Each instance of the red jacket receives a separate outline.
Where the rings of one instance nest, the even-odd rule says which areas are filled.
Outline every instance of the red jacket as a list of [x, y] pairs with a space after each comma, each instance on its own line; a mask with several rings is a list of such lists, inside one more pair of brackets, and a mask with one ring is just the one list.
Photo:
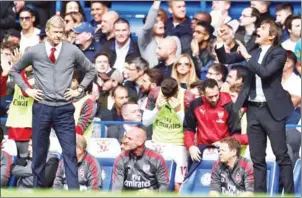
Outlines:
[[[188, 149], [193, 145], [207, 144], [211, 144], [224, 138], [230, 136], [232, 136], [240, 141], [241, 144], [247, 144], [247, 135], [241, 135], [240, 122], [238, 114], [232, 111], [232, 106], [233, 104], [230, 97], [228, 93], [221, 92], [219, 101], [216, 107], [212, 108], [209, 104], [204, 97], [198, 98], [190, 103], [190, 105], [185, 114], [184, 125], [184, 142], [187, 149]], [[195, 134], [197, 130], [197, 140], [194, 144]]]
[[2, 76], [2, 73], [0, 73], [0, 97], [6, 96], [7, 86], [7, 84], [8, 76]]

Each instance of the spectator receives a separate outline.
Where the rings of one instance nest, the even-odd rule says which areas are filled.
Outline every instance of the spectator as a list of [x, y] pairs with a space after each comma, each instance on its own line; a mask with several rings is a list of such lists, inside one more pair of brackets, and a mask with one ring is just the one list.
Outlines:
[[[144, 58], [149, 62], [150, 68], [152, 68], [158, 64], [158, 61], [156, 53], [156, 48], [158, 47], [158, 43], [160, 43], [165, 36], [165, 24], [167, 20], [168, 16], [164, 10], [159, 8], [160, 6], [160, 1], [155, 1], [150, 9], [146, 18], [144, 18], [144, 26], [142, 30], [138, 32], [138, 42], [139, 48], [143, 58]], [[181, 47], [180, 40], [176, 37], [177, 50], [177, 54], [180, 54], [181, 50]]]
[[[76, 146], [77, 156], [78, 177], [78, 181], [80, 185], [80, 190], [98, 190], [102, 188], [102, 177], [101, 168], [97, 160], [86, 151], [87, 146], [87, 142], [83, 136], [77, 134], [76, 137]], [[54, 182], [53, 187], [53, 188], [58, 189], [62, 188], [67, 189], [68, 189], [65, 173], [66, 171], [64, 166], [63, 159], [59, 162], [59, 165]]]
[[[91, 82], [85, 90], [83, 95], [73, 99], [73, 104], [75, 108], [74, 116], [76, 128], [76, 133], [80, 135], [84, 135], [87, 140], [90, 140], [92, 134], [93, 128], [93, 120], [96, 113], [97, 106], [92, 97], [92, 89], [93, 83]], [[71, 88], [74, 90], [78, 89], [80, 84], [84, 78], [84, 77], [83, 73], [78, 72], [74, 72]]]
[[4, 37], [6, 30], [11, 29], [9, 28], [14, 28], [15, 20], [15, 12], [13, 11], [14, 5], [15, 4], [11, 1], [1, 1], [0, 4], [0, 28], [1, 26], [0, 33], [0, 41], [2, 41]]
[[61, 9], [60, 14], [63, 17], [61, 18], [65, 18], [66, 14], [73, 12], [77, 12], [81, 14], [83, 17], [84, 21], [86, 21], [86, 18], [85, 13], [79, 1], [64, 1], [63, 0]]
[[125, 146], [126, 136], [123, 136], [122, 140], [121, 141], [121, 152], [125, 152], [126, 150], [125, 151]]
[[224, 24], [230, 26], [234, 33], [236, 32], [239, 26], [239, 24], [238, 20], [234, 19], [232, 19], [229, 15], [229, 10], [231, 7], [231, 1], [213, 1], [212, 4], [212, 10], [210, 13], [212, 19], [212, 23], [211, 24], [215, 29], [214, 35], [215, 34], [216, 36], [216, 31]]
[[91, 15], [93, 19], [92, 18], [91, 22], [90, 22], [92, 26], [98, 29], [100, 28], [99, 25], [101, 24], [103, 15], [108, 12], [109, 8], [111, 8], [111, 2], [109, 1], [91, 1]]
[[129, 100], [127, 88], [123, 86], [119, 85], [117, 87], [113, 88], [112, 93], [112, 99], [111, 97], [113, 104], [111, 109], [108, 109], [110, 110], [104, 108], [99, 110], [98, 115], [101, 119], [102, 120], [107, 121], [105, 120], [113, 121], [111, 120], [119, 121], [123, 121], [121, 113], [121, 109], [123, 104], [127, 102]]
[[[114, 106], [113, 90], [118, 86], [120, 86], [123, 81], [123, 77], [121, 73], [119, 71], [115, 70], [115, 71], [108, 74], [99, 74], [99, 78], [100, 78], [99, 82], [97, 82], [98, 86], [99, 86], [100, 94], [98, 101], [98, 107], [97, 114], [95, 115], [103, 120], [109, 120], [114, 119], [109, 115], [111, 115], [111, 111], [110, 111]], [[128, 92], [127, 94], [127, 99], [128, 97]]]
[[195, 26], [196, 28], [197, 23], [202, 22], [202, 21], [207, 23], [210, 24], [211, 24], [212, 20], [211, 15], [207, 12], [201, 11], [197, 13], [196, 13], [191, 21], [191, 27], [194, 32]]
[[65, 29], [65, 33], [67, 37], [68, 42], [69, 42], [73, 44], [75, 40], [76, 35], [75, 34], [72, 30], [72, 28], [73, 28], [80, 25], [84, 20], [83, 16], [78, 12], [70, 12], [66, 14], [65, 13], [64, 20], [66, 24]]
[[175, 1], [169, 0], [171, 1], [168, 1], [169, 12], [172, 14], [172, 18], [169, 18], [166, 24], [166, 35], [169, 36], [174, 36], [178, 37], [181, 43], [182, 53], [190, 48], [190, 44], [192, 37], [191, 21], [189, 17], [187, 16], [186, 15], [186, 6], [185, 1]]
[[220, 28], [217, 36], [217, 44], [215, 45], [219, 45], [218, 43], [221, 43], [221, 41], [223, 42], [226, 53], [236, 52], [237, 50], [239, 45], [238, 44], [235, 40], [235, 35], [233, 30], [232, 27], [226, 24], [223, 24]]
[[286, 21], [289, 16], [293, 14], [293, 6], [289, 3], [282, 3], [280, 4], [279, 4], [275, 7], [276, 11], [276, 23], [279, 23], [282, 27], [282, 42], [288, 39], [289, 38], [289, 34], [286, 25]]
[[240, 156], [240, 143], [234, 138], [229, 137], [223, 139], [220, 144], [219, 151], [219, 159], [213, 166], [212, 170], [210, 190], [209, 195], [218, 197], [222, 195], [233, 196], [239, 196], [248, 197], [254, 195], [254, 180], [252, 163], [247, 159]]
[[154, 68], [161, 70], [162, 74], [163, 72], [164, 77], [171, 77], [172, 68], [174, 63], [176, 59], [176, 55], [177, 45], [175, 40], [171, 37], [167, 37], [164, 39], [158, 44], [156, 52], [159, 60], [160, 61], [159, 64]]
[[124, 85], [127, 89], [128, 90], [129, 98], [135, 100], [133, 101], [137, 101], [138, 100], [139, 90], [139, 86], [138, 81], [140, 77], [144, 74], [144, 70], [148, 69], [149, 67], [149, 63], [144, 59], [140, 57], [136, 57], [134, 58], [130, 58], [126, 59], [126, 61], [124, 69]]
[[[33, 159], [34, 187], [44, 186], [45, 180], [43, 176], [45, 174], [44, 167], [45, 167], [46, 151], [45, 138], [50, 134], [51, 125], [55, 125], [55, 130], [62, 147], [65, 166], [69, 167], [66, 171], [68, 185], [69, 189], [78, 189], [79, 185], [77, 178], [77, 163], [75, 159], [76, 154], [75, 141], [75, 128], [73, 116], [74, 112], [74, 108], [71, 102], [71, 98], [79, 96], [93, 79], [96, 74], [95, 69], [91, 63], [78, 48], [66, 42], [61, 42], [65, 27], [65, 22], [60, 16], [53, 16], [46, 24], [47, 41], [32, 47], [25, 53], [17, 64], [12, 68], [11, 73], [18, 86], [24, 90], [27, 95], [35, 99], [33, 107], [33, 134], [32, 138], [33, 142]], [[20, 75], [21, 71], [30, 65], [32, 64], [34, 68], [36, 88], [32, 89], [28, 87]], [[75, 65], [84, 68], [86, 73], [85, 77], [77, 90], [71, 90], [70, 87], [72, 79], [72, 75], [75, 69]], [[44, 123], [42, 128], [40, 127], [41, 123]]]
[[0, 159], [0, 184], [1, 188], [7, 186], [10, 177], [12, 161], [13, 160], [11, 156], [5, 151], [2, 148], [2, 142], [4, 138], [4, 132], [0, 126], [0, 147], [1, 149], [0, 154], [1, 152]]
[[284, 66], [283, 70], [282, 79], [281, 83], [284, 90], [285, 90], [290, 94], [292, 102], [295, 108], [291, 116], [287, 119], [287, 123], [290, 124], [297, 124], [299, 121], [301, 117], [300, 107], [301, 99], [301, 78], [294, 73], [294, 69], [297, 62], [297, 58], [293, 52], [288, 50], [286, 53], [287, 53], [287, 59]]
[[209, 45], [214, 29], [209, 23], [200, 21], [196, 24], [194, 29], [193, 30], [193, 38], [191, 42], [191, 47], [189, 51], [188, 52], [192, 58], [194, 62], [195, 66], [196, 74], [202, 78], [203, 80], [203, 74], [207, 72], [209, 64], [213, 61], [213, 58], [209, 49]]
[[151, 91], [148, 97], [146, 108], [143, 115], [143, 124], [146, 126], [153, 125], [152, 141], [153, 141], [155, 145], [162, 146], [167, 146], [173, 149], [173, 152], [169, 152], [166, 157], [175, 160], [177, 165], [175, 181], [175, 187], [177, 191], [179, 189], [180, 185], [183, 181], [187, 166], [187, 152], [184, 146], [184, 139], [183, 128], [182, 124], [185, 110], [190, 102], [196, 97], [187, 90], [181, 88], [176, 80], [172, 78], [167, 78], [162, 81], [161, 86]]
[[175, 79], [182, 88], [187, 89], [188, 89], [190, 84], [194, 82], [198, 79], [196, 74], [195, 67], [195, 66], [192, 60], [188, 54], [181, 54], [176, 60], [173, 66], [172, 71], [171, 77]]
[[34, 27], [34, 23], [36, 19], [34, 13], [32, 9], [25, 7], [20, 11], [19, 15], [20, 23], [20, 24], [22, 28], [21, 32], [20, 49], [21, 53], [25, 53], [24, 52], [27, 47], [33, 46], [39, 43], [39, 38], [38, 34], [40, 33], [40, 29], [38, 29]]
[[[29, 141], [28, 152], [29, 154], [27, 159], [25, 161], [18, 159], [13, 163], [11, 168], [12, 170], [11, 175], [17, 177], [17, 187], [22, 189], [27, 188], [33, 188], [33, 175], [31, 166], [32, 164], [32, 142], [31, 140]], [[47, 160], [46, 159], [47, 162], [45, 166], [45, 178], [46, 180], [44, 188], [51, 188], [53, 184], [58, 166], [60, 155], [59, 153], [48, 151]], [[49, 140], [47, 143], [49, 149], [50, 144]]]
[[84, 22], [77, 26], [72, 28], [72, 30], [75, 34], [75, 44], [78, 45], [81, 50], [88, 59], [92, 62], [94, 62], [94, 59], [97, 53], [99, 53], [100, 49], [100, 45], [94, 41], [94, 29], [89, 23], [85, 22]]
[[[220, 145], [223, 138], [231, 136], [239, 140], [243, 144], [247, 145], [247, 139], [246, 135], [240, 135], [240, 128], [237, 122], [237, 114], [232, 111], [232, 102], [230, 96], [226, 93], [220, 92], [216, 81], [212, 79], [208, 79], [203, 82], [202, 91], [204, 95], [200, 98], [198, 98], [191, 102], [186, 112], [184, 120], [184, 142], [186, 147], [190, 154], [190, 158], [194, 161], [199, 162], [201, 159], [202, 153], [205, 148], [212, 145], [216, 146]], [[195, 144], [195, 136], [197, 132], [197, 139]]]
[[200, 93], [202, 89], [201, 90], [203, 83], [203, 82], [199, 80], [196, 81], [190, 84], [189, 92], [190, 91], [193, 95], [194, 93], [195, 98], [199, 98], [202, 94], [203, 93]]
[[233, 85], [239, 83], [243, 83], [244, 80], [248, 74], [248, 70], [245, 66], [241, 65], [233, 65], [230, 70], [224, 83], [222, 86], [220, 91], [227, 92], [229, 92], [229, 88]]
[[297, 42], [295, 48], [295, 54], [297, 58], [296, 70], [300, 76], [301, 78], [301, 37]]
[[145, 131], [139, 128], [133, 128], [127, 132], [124, 147], [125, 151], [116, 158], [113, 168], [113, 180], [112, 189], [113, 191], [132, 190], [154, 190], [162, 192], [164, 191], [168, 191], [169, 185], [168, 169], [164, 160], [161, 155], [145, 147], [146, 135]]
[[124, 19], [121, 18], [114, 22], [114, 30], [115, 40], [113, 40], [107, 43], [104, 47], [102, 51], [112, 54], [111, 59], [112, 57], [113, 68], [115, 68], [121, 72], [123, 72], [125, 63], [125, 60], [127, 56], [136, 57], [140, 56], [139, 50], [137, 44], [134, 40], [130, 38], [130, 25], [128, 21]]
[[21, 34], [20, 31], [17, 30], [12, 28], [12, 29], [7, 30], [7, 32], [5, 36], [5, 37], [2, 42], [10, 42], [15, 44], [20, 45]]
[[242, 13], [240, 17], [240, 25], [235, 35], [235, 39], [240, 41], [249, 49], [252, 47], [255, 41], [256, 35], [256, 29], [259, 25], [260, 15], [259, 11], [256, 8], [250, 7], [243, 9]]
[[163, 74], [162, 73], [159, 69], [151, 68], [153, 69], [149, 69], [145, 70], [144, 74], [142, 77], [142, 83], [140, 86], [140, 91], [141, 95], [139, 97], [138, 101], [138, 105], [139, 105], [141, 110], [144, 111], [147, 103], [148, 95], [151, 91], [153, 89], [160, 86], [164, 78]]
[[250, 1], [250, 6], [257, 9], [260, 13], [260, 19], [259, 24], [261, 24], [263, 20], [274, 20], [274, 18], [269, 12], [269, 7], [271, 3], [270, 1], [263, 1], [258, 0], [254, 1]]
[[115, 37], [114, 30], [114, 23], [119, 19], [119, 15], [117, 12], [113, 11], [108, 11], [102, 16], [102, 20], [100, 26], [102, 27], [96, 32], [96, 36], [95, 40], [101, 44], [105, 45], [108, 41], [113, 41]]
[[228, 74], [228, 70], [226, 66], [222, 64], [218, 63], [215, 63], [210, 66], [206, 76], [207, 79], [213, 79], [217, 82], [219, 89], [220, 89], [225, 81]]
[[19, 14], [21, 9], [25, 7], [25, 3], [27, 2], [23, 1], [14, 1], [14, 6], [13, 11], [17, 14]]
[[287, 50], [289, 50], [293, 52], [295, 51], [295, 47], [297, 42], [301, 37], [301, 16], [295, 15], [291, 15], [293, 16], [288, 17], [286, 24], [287, 24], [287, 29], [289, 33], [289, 38], [282, 43], [282, 47]]
[[[110, 56], [106, 53], [104, 52], [100, 52], [102, 53], [97, 54], [95, 58], [95, 66], [98, 73], [99, 74], [104, 74], [104, 73], [109, 75], [109, 77], [112, 73], [116, 71], [116, 69], [115, 68], [111, 68], [110, 60]], [[101, 87], [102, 85], [103, 81], [100, 85]], [[100, 78], [100, 76], [97, 77]]]
[[[142, 113], [138, 105], [138, 104], [135, 103], [130, 101], [123, 104], [121, 109], [121, 113], [123, 120], [123, 121], [130, 122], [138, 122], [138, 123], [142, 121]], [[107, 131], [107, 138], [114, 138], [118, 140], [120, 144], [121, 142], [122, 144], [122, 139], [127, 133], [129, 131], [133, 128], [131, 127], [139, 127], [139, 124], [124, 124], [122, 125], [114, 125], [109, 127]], [[151, 134], [147, 134], [147, 139], [151, 139]]]

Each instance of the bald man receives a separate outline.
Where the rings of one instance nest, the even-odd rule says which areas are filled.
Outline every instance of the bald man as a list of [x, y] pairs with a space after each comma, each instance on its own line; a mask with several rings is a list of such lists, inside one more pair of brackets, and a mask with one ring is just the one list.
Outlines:
[[147, 191], [145, 190], [167, 191], [169, 187], [169, 180], [167, 167], [163, 157], [159, 154], [145, 147], [146, 136], [146, 132], [139, 128], [134, 127], [126, 133], [123, 148], [124, 152], [117, 157], [114, 164], [113, 169], [113, 184], [112, 189], [113, 191], [132, 190], [138, 190]]
[[114, 33], [113, 29], [114, 25], [114, 22], [119, 19], [119, 15], [117, 12], [113, 11], [107, 11], [102, 17], [102, 23], [101, 21], [100, 27], [97, 31], [95, 36], [95, 40], [101, 44], [106, 44], [108, 41], [113, 40], [114, 40]]
[[201, 12], [196, 13], [191, 21], [191, 27], [194, 33], [195, 26], [196, 28], [197, 23], [203, 21], [208, 23], [211, 24], [212, 19], [210, 14], [207, 12], [199, 11]]
[[176, 59], [176, 53], [177, 49], [176, 38], [173, 36], [169, 36], [164, 39], [159, 43], [158, 44], [156, 52], [157, 55], [160, 63], [154, 68], [160, 69], [162, 73], [163, 73], [165, 78], [167, 77], [171, 77], [172, 67]]

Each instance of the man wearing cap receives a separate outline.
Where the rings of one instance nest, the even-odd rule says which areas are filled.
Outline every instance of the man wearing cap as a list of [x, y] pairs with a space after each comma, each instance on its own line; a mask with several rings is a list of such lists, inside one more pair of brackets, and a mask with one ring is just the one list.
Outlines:
[[96, 55], [100, 50], [100, 45], [97, 44], [94, 40], [94, 29], [89, 23], [85, 22], [83, 22], [77, 26], [72, 28], [72, 31], [75, 32], [76, 36], [75, 43], [82, 51], [88, 59], [92, 62], [94, 62], [94, 59]]

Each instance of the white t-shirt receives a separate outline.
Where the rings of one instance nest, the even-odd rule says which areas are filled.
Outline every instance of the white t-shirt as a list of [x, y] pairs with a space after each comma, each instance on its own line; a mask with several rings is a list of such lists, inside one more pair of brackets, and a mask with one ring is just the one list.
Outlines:
[[282, 85], [283, 89], [289, 92], [291, 94], [289, 95], [297, 96], [301, 97], [301, 78], [294, 73], [292, 73], [292, 74], [286, 81], [282, 81]]
[[289, 50], [293, 52], [295, 52], [295, 47], [297, 42], [294, 42], [289, 39], [286, 40], [281, 44], [282, 46], [285, 50]]
[[22, 31], [21, 32], [20, 48], [20, 52], [23, 53], [24, 53], [25, 49], [32, 46], [39, 44], [40, 39], [39, 38], [38, 34], [40, 33], [40, 29], [36, 28], [34, 28], [34, 33], [29, 37], [25, 37]]

